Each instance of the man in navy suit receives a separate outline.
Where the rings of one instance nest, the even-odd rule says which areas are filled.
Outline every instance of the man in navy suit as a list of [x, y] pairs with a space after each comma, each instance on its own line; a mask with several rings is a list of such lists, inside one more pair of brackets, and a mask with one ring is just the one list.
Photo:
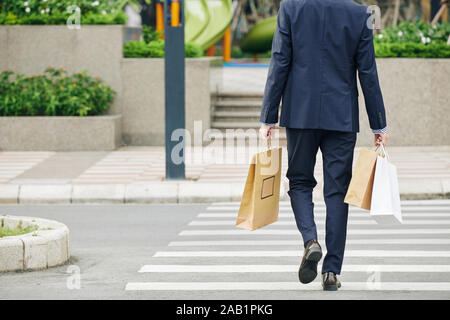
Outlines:
[[304, 241], [305, 251], [299, 270], [299, 278], [302, 283], [309, 283], [317, 277], [317, 265], [322, 257], [322, 251], [319, 245], [313, 211], [312, 192], [317, 183], [313, 175], [317, 152], [320, 147], [323, 159], [324, 197], [326, 208], [326, 241], [327, 253], [322, 264], [322, 282], [324, 290], [337, 290], [341, 285], [337, 277], [341, 271], [344, 254], [348, 214], [348, 205], [343, 202], [351, 178], [354, 149], [359, 128], [357, 72], [365, 100], [365, 104], [371, 128], [375, 136], [375, 144], [386, 144], [388, 138], [384, 105], [377, 74], [373, 44], [373, 31], [370, 12], [367, 7], [348, 0], [285, 0], [281, 4], [272, 45], [272, 55], [264, 95], [261, 117], [261, 134], [267, 138], [271, 136], [278, 119], [280, 101], [282, 97], [280, 126], [286, 127], [288, 158], [289, 194], [297, 225]]

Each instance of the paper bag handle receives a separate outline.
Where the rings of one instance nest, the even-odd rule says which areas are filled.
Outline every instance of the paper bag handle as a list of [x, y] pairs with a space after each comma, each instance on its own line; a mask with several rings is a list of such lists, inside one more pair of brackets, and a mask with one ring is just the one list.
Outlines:
[[389, 160], [389, 156], [385, 148], [381, 142], [376, 148], [375, 151], [377, 151], [380, 146], [382, 150], [382, 152], [386, 157], [387, 160]]

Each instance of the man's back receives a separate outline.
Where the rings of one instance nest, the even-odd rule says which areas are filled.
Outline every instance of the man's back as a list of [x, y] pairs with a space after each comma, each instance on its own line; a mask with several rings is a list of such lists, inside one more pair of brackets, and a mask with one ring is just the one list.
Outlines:
[[[323, 167], [323, 195], [326, 206], [326, 241], [327, 252], [322, 264], [322, 289], [337, 291], [341, 285], [336, 276], [341, 273], [344, 254], [347, 230], [348, 205], [344, 201], [352, 173], [353, 156], [359, 128], [356, 70], [364, 93], [371, 129], [386, 131], [384, 106], [379, 86], [374, 54], [372, 29], [367, 27], [367, 8], [346, 0], [285, 0], [281, 4], [272, 46], [272, 56], [264, 96], [263, 106], [260, 119], [263, 124], [260, 133], [268, 139], [277, 120], [281, 96], [283, 100], [280, 125], [286, 127], [288, 166], [286, 176], [289, 181], [289, 195], [297, 226], [302, 236], [305, 248], [298, 274], [301, 283], [310, 283], [318, 276], [317, 266], [322, 257], [314, 215], [313, 190], [317, 184], [314, 174], [317, 152], [321, 151]], [[384, 134], [379, 142], [385, 143], [388, 135]], [[376, 140], [381, 134], [374, 131]]]
[[283, 100], [280, 125], [293, 128], [308, 128], [355, 132], [359, 131], [358, 96], [356, 77], [356, 69], [360, 74], [360, 79], [366, 100], [366, 105], [372, 130], [386, 127], [383, 101], [379, 87], [373, 50], [372, 30], [367, 27], [369, 16], [366, 7], [347, 0], [284, 0], [279, 12], [277, 29], [273, 40], [271, 64], [265, 92], [261, 121], [267, 123], [275, 123], [278, 119], [275, 110], [282, 94]]

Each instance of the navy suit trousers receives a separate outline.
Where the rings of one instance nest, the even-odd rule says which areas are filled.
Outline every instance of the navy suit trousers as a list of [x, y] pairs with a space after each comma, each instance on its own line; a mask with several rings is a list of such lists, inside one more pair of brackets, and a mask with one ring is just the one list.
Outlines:
[[349, 132], [314, 129], [302, 129], [286, 128], [288, 157], [288, 167], [287, 174], [290, 190], [288, 191], [297, 226], [302, 236], [304, 244], [313, 239], [318, 239], [316, 225], [314, 219], [314, 204], [312, 200], [312, 192], [317, 183], [314, 177], [314, 169], [317, 151], [320, 147], [323, 160], [323, 170], [324, 184], [323, 193], [326, 206], [326, 235], [325, 240], [327, 251], [322, 267], [322, 273], [329, 272], [340, 274], [343, 261], [346, 239], [348, 212], [348, 205], [343, 201], [350, 182], [352, 171], [353, 154], [356, 141], [356, 132]]

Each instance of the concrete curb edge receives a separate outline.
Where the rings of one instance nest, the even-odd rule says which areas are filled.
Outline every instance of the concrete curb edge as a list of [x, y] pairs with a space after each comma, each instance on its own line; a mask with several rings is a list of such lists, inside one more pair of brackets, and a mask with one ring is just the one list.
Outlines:
[[20, 221], [25, 225], [37, 225], [39, 229], [35, 231], [23, 235], [0, 238], [0, 272], [13, 271], [40, 270], [63, 264], [70, 258], [69, 243], [69, 230], [66, 225], [53, 220], [31, 217], [3, 215], [0, 219], [3, 223], [11, 225]]
[[[0, 204], [65, 204], [76, 203], [80, 204], [99, 203], [119, 204], [128, 203], [132, 204], [155, 203], [199, 203], [240, 201], [244, 185], [240, 182], [227, 183], [180, 181], [159, 181], [151, 183], [119, 184], [85, 184], [43, 185], [39, 184], [27, 185], [0, 184]], [[409, 199], [440, 198], [448, 198], [450, 193], [450, 180], [422, 179], [399, 180], [400, 195], [404, 198]], [[280, 200], [288, 200], [287, 191], [288, 187], [286, 183], [281, 183]]]

